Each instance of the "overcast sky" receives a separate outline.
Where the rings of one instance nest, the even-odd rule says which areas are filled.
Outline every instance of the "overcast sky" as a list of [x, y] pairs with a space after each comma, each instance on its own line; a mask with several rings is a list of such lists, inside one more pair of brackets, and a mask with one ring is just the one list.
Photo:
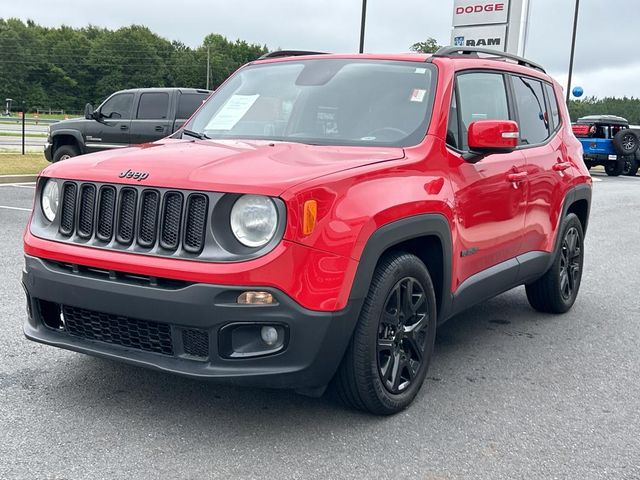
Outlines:
[[[170, 40], [179, 40], [191, 46], [198, 46], [207, 33], [219, 33], [233, 40], [239, 38], [254, 43], [265, 44], [271, 49], [304, 49], [337, 52], [352, 52], [358, 50], [361, 0], [210, 0], [206, 1], [184, 0], [167, 2], [159, 0], [115, 0], [97, 2], [92, 0], [0, 0], [0, 17], [30, 19], [47, 26], [67, 25], [77, 27], [90, 24], [112, 28], [136, 24], [145, 25], [158, 34]], [[640, 96], [640, 56], [635, 54], [640, 43], [640, 0], [581, 0], [573, 84], [583, 86], [586, 95], [607, 96]], [[368, 0], [365, 51], [387, 52], [408, 51], [409, 45], [432, 36], [442, 45], [450, 42], [453, 0]], [[559, 81], [564, 84], [568, 67], [574, 0], [531, 0], [529, 33], [525, 56], [542, 64]]]

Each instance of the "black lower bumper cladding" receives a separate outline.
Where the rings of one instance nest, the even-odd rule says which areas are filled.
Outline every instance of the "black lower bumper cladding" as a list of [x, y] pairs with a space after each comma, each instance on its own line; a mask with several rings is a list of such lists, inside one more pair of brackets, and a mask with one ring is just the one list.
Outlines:
[[[262, 387], [309, 389], [322, 387], [330, 381], [343, 355], [357, 316], [357, 310], [350, 304], [340, 312], [319, 312], [305, 309], [279, 290], [259, 287], [274, 296], [278, 303], [271, 305], [241, 305], [236, 302], [239, 294], [257, 287], [225, 286], [167, 280], [98, 270], [26, 256], [22, 280], [27, 296], [29, 316], [23, 327], [27, 338], [45, 344], [191, 377]], [[225, 358], [221, 337], [233, 325], [278, 325], [287, 330], [286, 344], [278, 353], [250, 358]]]

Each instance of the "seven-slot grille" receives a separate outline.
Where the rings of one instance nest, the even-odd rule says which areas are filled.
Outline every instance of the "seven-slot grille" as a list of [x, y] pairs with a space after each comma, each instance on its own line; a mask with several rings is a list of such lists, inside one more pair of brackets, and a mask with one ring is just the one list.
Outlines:
[[62, 193], [59, 233], [69, 238], [74, 234], [83, 239], [96, 239], [106, 245], [113, 241], [123, 246], [129, 246], [135, 242], [138, 246], [151, 249], [158, 244], [160, 248], [174, 252], [181, 247], [187, 252], [193, 254], [201, 253], [204, 246], [209, 204], [207, 195], [200, 193], [191, 193], [186, 195], [177, 191], [161, 192], [152, 188], [141, 189], [128, 186], [117, 189], [110, 185], [97, 186], [91, 183], [78, 184], [65, 181]]

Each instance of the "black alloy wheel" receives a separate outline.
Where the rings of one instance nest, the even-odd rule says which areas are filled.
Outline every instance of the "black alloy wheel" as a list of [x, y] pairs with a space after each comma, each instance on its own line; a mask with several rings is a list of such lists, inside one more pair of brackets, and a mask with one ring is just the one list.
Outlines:
[[560, 256], [560, 288], [562, 297], [565, 301], [569, 301], [573, 297], [574, 291], [580, 280], [581, 261], [582, 249], [580, 236], [576, 227], [572, 227], [567, 230], [563, 240]]
[[379, 322], [377, 343], [378, 363], [378, 372], [385, 388], [392, 394], [398, 394], [406, 390], [416, 378], [423, 361], [423, 353], [427, 336], [427, 327], [429, 319], [425, 292], [421, 284], [414, 277], [405, 277], [396, 284], [388, 296]]

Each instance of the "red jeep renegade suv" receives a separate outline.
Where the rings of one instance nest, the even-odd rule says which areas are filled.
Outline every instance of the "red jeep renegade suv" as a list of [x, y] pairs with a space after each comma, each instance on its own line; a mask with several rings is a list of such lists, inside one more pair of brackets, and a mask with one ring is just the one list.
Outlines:
[[247, 385], [289, 388], [319, 396], [330, 382], [349, 405], [379, 414], [392, 414], [407, 406], [420, 390], [430, 362], [437, 325], [474, 304], [524, 283], [530, 304], [539, 311], [561, 313], [572, 307], [579, 290], [592, 182], [583, 162], [580, 143], [574, 138], [560, 88], [539, 66], [518, 57], [477, 49], [445, 48], [433, 55], [333, 55], [308, 52], [275, 52], [247, 65], [229, 78], [176, 135], [158, 142], [66, 160], [45, 168], [37, 184], [35, 207], [23, 241], [26, 257], [23, 280], [28, 302], [27, 338], [54, 346], [193, 377]]

